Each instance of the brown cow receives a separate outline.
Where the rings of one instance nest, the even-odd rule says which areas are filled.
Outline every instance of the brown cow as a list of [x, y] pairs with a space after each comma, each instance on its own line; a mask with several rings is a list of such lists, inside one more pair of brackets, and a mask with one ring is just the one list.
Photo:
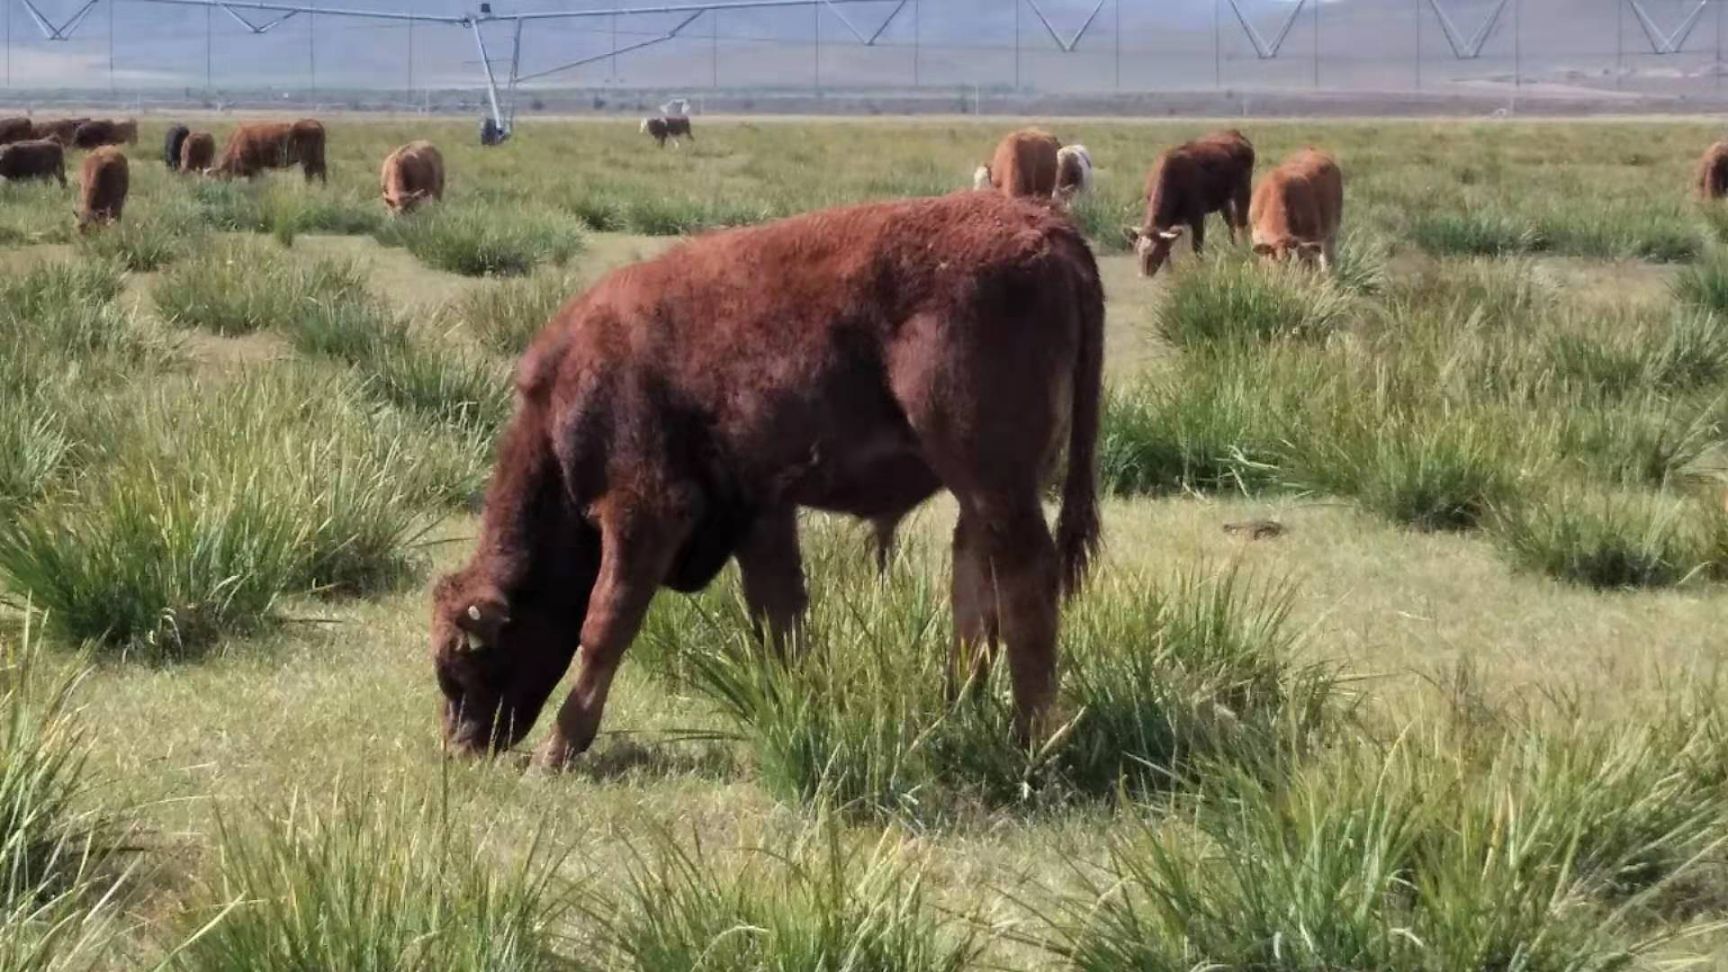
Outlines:
[[666, 141], [670, 138], [674, 147], [679, 147], [679, 136], [695, 141], [688, 117], [672, 116], [670, 117], [649, 117], [642, 120], [639, 131], [651, 135], [660, 147], [664, 149]]
[[[805, 506], [885, 521], [946, 487], [958, 500], [953, 575], [957, 670], [982, 673], [999, 631], [1009, 655], [1019, 731], [1037, 734], [1056, 690], [1056, 638], [1061, 593], [1080, 584], [1098, 538], [1095, 455], [1100, 409], [1103, 296], [1095, 262], [1079, 230], [1047, 204], [971, 192], [829, 210], [699, 237], [653, 260], [614, 272], [565, 307], [528, 350], [518, 370], [516, 413], [504, 432], [473, 559], [434, 587], [432, 643], [447, 745], [464, 753], [506, 748], [523, 738], [581, 645], [577, 677], [536, 762], [558, 767], [594, 740], [614, 674], [657, 589], [700, 590], [735, 555], [749, 609], [783, 646], [806, 605], [795, 512]], [[1041, 511], [1041, 482], [1066, 446], [1068, 457], [1055, 540]]]
[[104, 225], [120, 220], [129, 189], [129, 168], [127, 158], [117, 147], [102, 146], [89, 153], [81, 166], [82, 205], [78, 215], [77, 224], [80, 232], [86, 232], [94, 225]]
[[1268, 173], [1254, 190], [1250, 210], [1254, 253], [1282, 262], [1294, 255], [1302, 262], [1309, 263], [1317, 259], [1322, 270], [1329, 269], [1333, 261], [1343, 202], [1342, 175], [1334, 160], [1325, 153], [1308, 147], [1294, 154]]
[[426, 200], [442, 200], [445, 177], [443, 160], [440, 151], [428, 141], [415, 141], [396, 149], [384, 161], [381, 172], [381, 191], [385, 204], [393, 215], [410, 212]]
[[63, 146], [51, 140], [28, 140], [0, 146], [0, 177], [9, 181], [54, 178], [64, 187], [67, 183], [65, 172]]
[[1025, 129], [1008, 134], [1000, 141], [985, 172], [991, 186], [1004, 195], [1052, 198], [1057, 185], [1059, 142], [1053, 135], [1036, 129]]
[[1193, 253], [1203, 253], [1205, 221], [1208, 214], [1218, 211], [1223, 216], [1231, 242], [1236, 243], [1238, 231], [1247, 227], [1255, 153], [1250, 141], [1237, 130], [1216, 132], [1167, 150], [1156, 159], [1147, 179], [1145, 214], [1141, 226], [1123, 228], [1135, 251], [1142, 276], [1153, 277], [1168, 258], [1185, 225], [1190, 234]]
[[25, 117], [14, 117], [10, 118], [0, 118], [0, 145], [31, 139], [33, 129], [30, 119]]
[[250, 123], [239, 126], [230, 135], [219, 162], [209, 173], [226, 178], [255, 178], [266, 169], [291, 167], [300, 164], [308, 183], [316, 176], [321, 181], [326, 181], [325, 146], [325, 132], [320, 122], [308, 119], [292, 123]]
[[109, 145], [136, 144], [138, 138], [136, 121], [117, 122], [109, 120], [91, 120], [77, 127], [73, 132], [71, 139], [71, 146], [80, 149], [91, 149]]
[[1698, 195], [1705, 200], [1712, 200], [1721, 198], [1728, 194], [1728, 139], [1714, 143], [1706, 150], [1698, 165], [1696, 181]]
[[210, 132], [189, 132], [181, 141], [178, 171], [189, 174], [202, 173], [211, 167], [215, 157], [215, 138]]
[[32, 126], [32, 139], [37, 140], [49, 140], [65, 146], [70, 146], [76, 131], [80, 126], [92, 120], [88, 118], [74, 118], [35, 122]]

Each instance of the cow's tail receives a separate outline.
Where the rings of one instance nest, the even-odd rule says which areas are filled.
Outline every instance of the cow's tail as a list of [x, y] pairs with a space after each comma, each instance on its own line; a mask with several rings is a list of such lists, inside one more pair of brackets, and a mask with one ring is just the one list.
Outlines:
[[1056, 537], [1062, 568], [1062, 591], [1071, 597], [1080, 590], [1099, 545], [1100, 535], [1096, 471], [1096, 452], [1101, 420], [1104, 296], [1096, 263], [1086, 243], [1077, 241], [1078, 260], [1081, 270], [1077, 306], [1080, 327], [1078, 351], [1072, 385], [1067, 464]]

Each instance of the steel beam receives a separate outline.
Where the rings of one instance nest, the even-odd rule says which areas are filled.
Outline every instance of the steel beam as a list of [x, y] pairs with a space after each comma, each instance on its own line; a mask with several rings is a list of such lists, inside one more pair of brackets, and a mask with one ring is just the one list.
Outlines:
[[1668, 55], [1679, 53], [1708, 6], [1708, 0], [1700, 0], [1672, 33], [1666, 33], [1659, 28], [1652, 17], [1639, 0], [1626, 0], [1650, 42], [1653, 54]]
[[1460, 60], [1477, 59], [1506, 7], [1508, 0], [1500, 0], [1484, 19], [1477, 31], [1468, 39], [1464, 38], [1439, 0], [1430, 0], [1430, 5], [1436, 14], [1443, 32], [1456, 58]]
[[1260, 33], [1239, 5], [1239, 0], [1227, 0], [1230, 6], [1245, 33], [1260, 59], [1272, 59], [1277, 57], [1282, 47], [1308, 0], [1299, 0], [1291, 9], [1286, 19], [1274, 38], [1269, 41]]
[[1069, 39], [1064, 40], [1038, 5], [1037, 0], [1024, 0], [1034, 12], [1054, 42], [1066, 53], [1072, 53], [1103, 7], [1105, 0], [1099, 0], [1080, 26]]

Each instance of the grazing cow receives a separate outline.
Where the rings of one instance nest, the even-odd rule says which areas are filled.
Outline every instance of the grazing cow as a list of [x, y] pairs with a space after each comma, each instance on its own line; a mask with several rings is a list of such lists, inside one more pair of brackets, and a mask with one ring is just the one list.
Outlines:
[[78, 128], [92, 120], [88, 118], [74, 118], [35, 122], [32, 126], [32, 139], [53, 141], [63, 146], [70, 146]]
[[381, 172], [381, 191], [385, 203], [392, 215], [410, 212], [426, 200], [442, 200], [444, 185], [444, 166], [441, 153], [428, 141], [415, 141], [396, 149], [384, 161]]
[[1304, 264], [1317, 260], [1322, 270], [1329, 269], [1334, 259], [1343, 202], [1342, 175], [1334, 160], [1326, 153], [1310, 148], [1295, 153], [1268, 173], [1254, 190], [1250, 212], [1254, 253], [1282, 262], [1294, 255]]
[[649, 117], [642, 120], [639, 131], [652, 136], [660, 147], [664, 149], [666, 141], [670, 138], [674, 147], [679, 147], [679, 136], [686, 137], [694, 142], [694, 138], [689, 119], [685, 117], [673, 116], [671, 117]]
[[1087, 194], [1091, 191], [1093, 179], [1093, 165], [1088, 150], [1080, 144], [1061, 147], [1057, 154], [1057, 175], [1054, 197], [1066, 205], [1079, 195]]
[[127, 158], [117, 147], [103, 146], [94, 150], [84, 159], [81, 170], [82, 204], [76, 221], [80, 232], [87, 232], [92, 226], [108, 224], [120, 220], [129, 188], [129, 167]]
[[1036, 129], [1025, 129], [1008, 134], [998, 144], [987, 168], [992, 187], [1004, 195], [1052, 198], [1057, 184], [1057, 160], [1060, 144], [1054, 136]]
[[64, 161], [64, 149], [59, 143], [49, 140], [28, 140], [0, 146], [0, 178], [10, 181], [55, 178], [64, 188], [67, 184]]
[[182, 150], [183, 144], [190, 132], [187, 126], [177, 124], [169, 128], [165, 136], [163, 156], [164, 164], [171, 170], [182, 170]]
[[1236, 242], [1238, 231], [1246, 228], [1255, 156], [1251, 142], [1237, 130], [1212, 133], [1166, 151], [1156, 159], [1147, 179], [1145, 214], [1141, 226], [1123, 229], [1137, 256], [1141, 276], [1153, 277], [1168, 258], [1185, 225], [1192, 236], [1192, 251], [1197, 255], [1203, 252], [1205, 219], [1213, 211], [1222, 213], [1232, 244]]
[[1705, 200], [1713, 200], [1728, 196], [1728, 139], [1714, 143], [1708, 148], [1699, 162], [1696, 179], [1698, 195]]
[[[1051, 207], [983, 192], [853, 206], [698, 237], [649, 262], [615, 271], [564, 308], [526, 353], [518, 370], [516, 411], [502, 438], [475, 551], [466, 566], [435, 584], [432, 647], [448, 746], [469, 753], [509, 748], [525, 735], [581, 645], [576, 680], [536, 761], [554, 768], [586, 749], [596, 734], [614, 674], [658, 587], [697, 591], [736, 556], [749, 609], [783, 649], [806, 605], [795, 512], [806, 506], [886, 521], [946, 487], [958, 500], [952, 595], [957, 637], [954, 670], [982, 674], [1000, 633], [1009, 656], [1019, 732], [1035, 737], [1056, 691], [1056, 637], [1061, 593], [1080, 584], [1098, 539], [1095, 451], [1100, 405], [1103, 297], [1095, 261], [1079, 231]], [[1041, 484], [1065, 447], [1068, 459], [1054, 541], [1041, 511]]]
[[31, 139], [33, 128], [30, 119], [23, 117], [14, 117], [10, 118], [0, 118], [0, 145]]
[[241, 125], [230, 135], [219, 162], [209, 173], [226, 178], [255, 178], [266, 169], [291, 167], [300, 164], [308, 183], [316, 176], [321, 182], [326, 180], [325, 147], [325, 134], [323, 126], [315, 120], [303, 120], [292, 123], [254, 123]]
[[209, 132], [193, 132], [187, 134], [180, 147], [181, 155], [178, 168], [180, 172], [190, 174], [202, 173], [210, 168], [215, 158], [215, 137]]
[[109, 120], [91, 120], [77, 127], [73, 133], [71, 143], [73, 147], [80, 149], [93, 149], [103, 146], [129, 144], [137, 144], [137, 121], [116, 122]]

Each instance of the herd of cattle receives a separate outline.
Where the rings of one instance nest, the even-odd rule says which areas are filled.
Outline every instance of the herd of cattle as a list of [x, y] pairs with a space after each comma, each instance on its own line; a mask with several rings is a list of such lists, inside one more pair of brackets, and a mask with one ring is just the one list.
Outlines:
[[[54, 179], [66, 186], [65, 159], [67, 149], [90, 149], [80, 168], [81, 204], [76, 213], [79, 230], [120, 220], [129, 190], [129, 162], [118, 146], [137, 144], [137, 123], [87, 119], [62, 119], [38, 122], [28, 118], [0, 118], [0, 180]], [[326, 131], [318, 120], [306, 119], [291, 122], [241, 124], [231, 133], [219, 159], [213, 134], [174, 124], [166, 134], [162, 161], [172, 171], [221, 178], [255, 178], [268, 169], [300, 167], [307, 181], [327, 182]], [[417, 141], [397, 149], [385, 159], [381, 173], [381, 195], [393, 213], [408, 212], [428, 200], [442, 199], [444, 184], [443, 156], [429, 142]]]

